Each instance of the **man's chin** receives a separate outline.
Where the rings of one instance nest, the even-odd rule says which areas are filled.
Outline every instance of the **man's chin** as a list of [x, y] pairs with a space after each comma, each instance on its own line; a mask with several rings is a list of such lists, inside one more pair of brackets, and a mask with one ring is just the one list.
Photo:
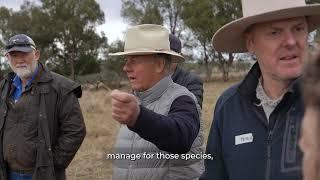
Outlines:
[[281, 79], [285, 81], [290, 81], [294, 80], [298, 78], [302, 75], [301, 71], [297, 71], [295, 72], [291, 72], [283, 73], [280, 77], [279, 75], [280, 79]]
[[30, 71], [16, 71], [16, 73], [15, 71], [16, 75], [22, 79], [26, 79], [31, 77], [32, 72]]

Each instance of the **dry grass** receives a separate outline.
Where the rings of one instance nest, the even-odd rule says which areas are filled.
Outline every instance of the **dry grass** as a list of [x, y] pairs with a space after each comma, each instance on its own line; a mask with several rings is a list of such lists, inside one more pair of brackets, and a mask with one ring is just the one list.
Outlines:
[[93, 92], [87, 91], [83, 91], [83, 96], [80, 100], [80, 102], [87, 128], [87, 135], [79, 151], [67, 170], [68, 180], [78, 180], [111, 179], [111, 162], [105, 159], [105, 153], [110, 152], [114, 143], [118, 128], [119, 128], [119, 124], [112, 120], [111, 113], [110, 96], [110, 92], [103, 90]]
[[[111, 153], [115, 140], [120, 125], [111, 118], [110, 92], [103, 90], [92, 92], [86, 90], [83, 92], [83, 96], [80, 100], [81, 106], [85, 120], [87, 129], [87, 135], [81, 147], [67, 170], [67, 179], [70, 180], [106, 180], [111, 179], [112, 171], [112, 162], [106, 159], [106, 153]], [[226, 83], [222, 82], [216, 82], [212, 83], [204, 83], [204, 98], [202, 115], [205, 127], [205, 137], [206, 139], [211, 125], [214, 106], [219, 95], [234, 82], [230, 82]]]
[[207, 142], [207, 138], [211, 125], [213, 117], [213, 113], [215, 106], [216, 101], [223, 91], [236, 82], [214, 82], [212, 83], [205, 83], [204, 86], [204, 94], [202, 112], [202, 116], [204, 123], [205, 142]]

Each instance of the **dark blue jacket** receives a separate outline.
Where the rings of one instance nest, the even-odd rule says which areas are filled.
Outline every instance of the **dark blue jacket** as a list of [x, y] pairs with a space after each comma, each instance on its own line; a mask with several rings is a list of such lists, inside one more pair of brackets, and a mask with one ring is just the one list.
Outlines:
[[270, 116], [270, 122], [268, 123], [264, 112], [261, 106], [256, 106], [260, 102], [256, 97], [256, 89], [261, 72], [258, 65], [256, 63], [242, 82], [226, 90], [218, 100], [215, 108], [213, 124], [209, 134], [206, 152], [214, 155], [214, 160], [205, 160], [205, 171], [200, 180], [298, 180], [302, 179], [301, 170], [301, 164], [302, 154], [298, 146], [300, 126], [304, 111], [302, 99], [299, 89], [298, 80], [292, 83], [288, 91]]

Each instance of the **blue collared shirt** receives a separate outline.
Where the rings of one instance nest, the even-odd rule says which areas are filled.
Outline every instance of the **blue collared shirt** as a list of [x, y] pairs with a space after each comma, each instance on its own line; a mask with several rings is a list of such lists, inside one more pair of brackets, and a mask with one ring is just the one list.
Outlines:
[[[13, 102], [17, 102], [21, 97], [23, 92], [22, 82], [20, 77], [16, 75], [15, 76], [12, 83], [15, 87], [14, 91], [13, 92], [11, 98], [15, 101]], [[25, 89], [26, 89], [30, 86], [32, 82], [35, 78], [38, 72], [38, 70], [39, 64], [36, 69], [31, 78], [31, 79], [28, 80], [26, 84]]]

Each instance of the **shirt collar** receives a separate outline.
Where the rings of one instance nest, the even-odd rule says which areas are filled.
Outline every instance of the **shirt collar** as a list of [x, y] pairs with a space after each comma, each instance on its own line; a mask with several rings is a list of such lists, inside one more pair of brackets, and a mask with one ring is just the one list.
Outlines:
[[[240, 93], [241, 94], [248, 98], [252, 101], [256, 101], [256, 89], [258, 85], [259, 81], [259, 78], [261, 78], [261, 71], [258, 63], [256, 62], [252, 67], [244, 79], [240, 84], [238, 89]], [[292, 93], [299, 96], [300, 94], [300, 82], [301, 77], [299, 77], [294, 80], [293, 80], [288, 88], [288, 92]]]
[[145, 91], [141, 92], [137, 92], [135, 91], [133, 92], [136, 97], [138, 97], [139, 100], [142, 105], [147, 105], [151, 103], [160, 98], [163, 94], [173, 82], [170, 76], [166, 76], [164, 77], [152, 87], [149, 89]]

